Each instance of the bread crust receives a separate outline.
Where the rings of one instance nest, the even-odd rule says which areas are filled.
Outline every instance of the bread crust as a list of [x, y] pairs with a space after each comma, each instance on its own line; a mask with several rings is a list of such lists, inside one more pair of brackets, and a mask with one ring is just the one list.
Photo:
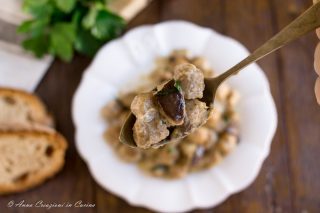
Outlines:
[[[24, 101], [29, 104], [30, 107], [32, 107], [34, 113], [32, 115], [32, 121], [30, 121], [30, 124], [34, 123], [52, 127], [54, 126], [54, 122], [52, 117], [48, 112], [45, 105], [44, 104], [37, 96], [26, 92], [21, 90], [16, 89], [6, 88], [0, 87], [0, 98], [3, 97], [16, 97]], [[4, 129], [8, 123], [1, 123], [1, 120], [0, 122], [0, 129]], [[18, 123], [17, 124], [12, 123], [11, 126], [14, 125], [22, 125]]]
[[[39, 185], [49, 178], [54, 176], [58, 172], [60, 171], [64, 164], [65, 153], [68, 146], [66, 140], [63, 136], [56, 132], [52, 131], [29, 130], [9, 131], [0, 131], [0, 144], [4, 138], [12, 137], [16, 138], [23, 137], [28, 137], [29, 139], [36, 138], [44, 137], [49, 145], [53, 147], [54, 151], [52, 156], [51, 165], [43, 168], [35, 173], [30, 172], [28, 176], [25, 180], [20, 182], [0, 183], [0, 195], [20, 192], [25, 191], [29, 189]], [[31, 143], [33, 141], [27, 141]]]

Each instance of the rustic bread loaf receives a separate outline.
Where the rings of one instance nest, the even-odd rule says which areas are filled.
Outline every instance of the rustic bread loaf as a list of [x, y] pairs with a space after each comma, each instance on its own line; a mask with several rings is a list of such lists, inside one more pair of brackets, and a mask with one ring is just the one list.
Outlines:
[[63, 136], [53, 131], [21, 130], [17, 131], [0, 131], [0, 194], [5, 194], [23, 191], [40, 184], [57, 173], [61, 169], [64, 164], [64, 158], [67, 145], [66, 141]]
[[39, 98], [31, 94], [18, 90], [4, 88], [0, 88], [0, 129], [9, 129], [22, 126], [29, 126], [34, 124], [48, 126], [53, 126], [53, 121], [51, 117], [48, 113], [44, 105]]

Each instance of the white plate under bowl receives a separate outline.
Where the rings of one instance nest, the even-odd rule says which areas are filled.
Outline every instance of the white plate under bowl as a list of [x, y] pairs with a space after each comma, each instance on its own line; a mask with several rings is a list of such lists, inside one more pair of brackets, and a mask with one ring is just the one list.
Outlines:
[[267, 157], [277, 124], [277, 116], [274, 102], [270, 93], [268, 81], [260, 68], [255, 64], [249, 66], [238, 75], [230, 79], [228, 83], [235, 89], [239, 91], [242, 97], [238, 107], [241, 120], [241, 141], [238, 147], [219, 165], [211, 169], [189, 175], [183, 179], [171, 181], [146, 176], [134, 165], [121, 162], [103, 139], [103, 133], [107, 126], [100, 114], [101, 108], [109, 101], [114, 99], [120, 91], [127, 90], [141, 83], [141, 76], [150, 72], [156, 57], [168, 55], [172, 50], [184, 48], [189, 50], [195, 55], [200, 55], [207, 58], [215, 72], [220, 73], [226, 70], [247, 56], [248, 52], [245, 47], [235, 40], [219, 34], [210, 29], [200, 27], [184, 21], [170, 21], [154, 25], [137, 27], [122, 37], [106, 44], [99, 52], [92, 63], [84, 74], [80, 85], [74, 97], [73, 104], [73, 117], [76, 128], [76, 146], [80, 154], [87, 164], [94, 179], [105, 189], [119, 196], [135, 206], [142, 206], [156, 211], [167, 212], [181, 212], [197, 208], [206, 208], [215, 206], [232, 194], [243, 189], [253, 182], [258, 173], [265, 158]]

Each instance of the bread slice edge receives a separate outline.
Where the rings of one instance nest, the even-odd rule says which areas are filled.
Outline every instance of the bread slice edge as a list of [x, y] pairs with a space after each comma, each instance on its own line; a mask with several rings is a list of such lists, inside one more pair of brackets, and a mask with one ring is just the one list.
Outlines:
[[[43, 102], [39, 97], [35, 95], [22, 90], [9, 88], [0, 87], [0, 97], [2, 97], [9, 96], [7, 97], [14, 96], [19, 97], [25, 100], [30, 103], [36, 112], [39, 113], [34, 121], [32, 121], [33, 123], [40, 124], [46, 126], [53, 127], [54, 125], [53, 117], [49, 114], [47, 108]], [[5, 122], [7, 123], [0, 123], [0, 129], [7, 129], [14, 125], [19, 125], [19, 123]], [[9, 127], [5, 126], [9, 125]]]
[[22, 192], [32, 188], [41, 184], [58, 173], [62, 168], [65, 162], [65, 153], [68, 145], [66, 139], [60, 134], [56, 132], [50, 131], [26, 130], [21, 130], [17, 131], [0, 131], [0, 144], [1, 142], [1, 138], [5, 136], [8, 137], [17, 137], [21, 136], [28, 137], [46, 137], [51, 146], [53, 143], [56, 148], [58, 153], [57, 158], [53, 164], [51, 164], [51, 168], [45, 172], [42, 171], [36, 174], [31, 174], [25, 182], [21, 182], [14, 184], [13, 183], [7, 184], [0, 183], [0, 195], [10, 194], [13, 193]]

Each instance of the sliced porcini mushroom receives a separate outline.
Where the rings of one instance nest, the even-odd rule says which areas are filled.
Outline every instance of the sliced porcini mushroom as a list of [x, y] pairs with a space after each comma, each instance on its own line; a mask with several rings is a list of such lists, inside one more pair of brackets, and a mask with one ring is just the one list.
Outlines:
[[179, 82], [172, 80], [168, 82], [155, 94], [155, 96], [157, 101], [160, 107], [160, 112], [168, 121], [170, 125], [182, 125], [184, 121], [185, 113], [185, 101], [183, 96], [181, 92], [181, 89], [179, 85]]

